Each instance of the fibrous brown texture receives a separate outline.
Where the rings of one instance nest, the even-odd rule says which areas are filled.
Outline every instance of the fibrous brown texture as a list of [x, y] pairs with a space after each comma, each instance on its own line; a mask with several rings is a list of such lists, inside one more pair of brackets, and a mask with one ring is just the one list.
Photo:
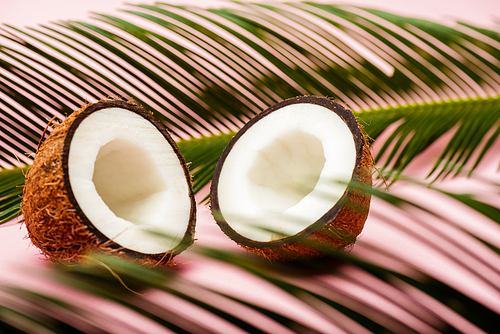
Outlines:
[[[107, 255], [114, 255], [138, 261], [142, 264], [153, 265], [168, 264], [174, 255], [190, 245], [193, 241], [195, 216], [194, 199], [191, 187], [192, 209], [189, 219], [190, 223], [182, 244], [171, 252], [156, 254], [144, 254], [132, 251], [122, 247], [100, 233], [77, 207], [73, 206], [74, 196], [68, 193], [69, 176], [64, 174], [67, 167], [65, 157], [69, 151], [67, 139], [71, 127], [80, 114], [90, 107], [94, 108], [111, 107], [117, 107], [145, 111], [133, 102], [127, 102], [119, 100], [103, 100], [96, 104], [88, 104], [74, 112], [54, 128], [50, 135], [38, 148], [34, 161], [27, 175], [23, 195], [22, 210], [29, 236], [33, 243], [49, 259], [56, 261], [78, 261], [87, 257], [90, 253], [101, 252]], [[181, 164], [185, 164], [179, 152], [177, 152]], [[162, 130], [167, 137], [166, 130]]]
[[[256, 253], [268, 259], [281, 261], [300, 260], [304, 260], [316, 258], [324, 256], [333, 250], [345, 250], [355, 243], [357, 237], [361, 233], [368, 215], [371, 197], [371, 194], [357, 187], [347, 189], [352, 191], [348, 199], [339, 213], [328, 223], [322, 228], [299, 240], [272, 247], [251, 247], [241, 244], [243, 248]], [[359, 172], [354, 178], [356, 183], [359, 183], [363, 187], [371, 187], [373, 176], [373, 159], [366, 139], [363, 136], [363, 154], [359, 168]]]
[[[281, 102], [267, 109], [250, 121], [233, 139], [224, 153], [216, 168], [211, 190], [211, 204], [214, 217], [222, 230], [237, 243], [242, 247], [270, 259], [282, 261], [302, 260], [320, 257], [332, 251], [339, 250], [345, 250], [355, 243], [356, 239], [361, 232], [368, 215], [371, 197], [370, 193], [362, 188], [372, 187], [373, 168], [374, 164], [369, 145], [362, 128], [350, 110], [342, 105], [323, 97], [307, 96], [301, 96]], [[235, 143], [247, 130], [261, 119], [275, 111], [295, 103], [308, 103], [320, 105], [331, 110], [341, 117], [352, 133], [356, 149], [356, 162], [351, 181], [342, 197], [335, 206], [316, 222], [311, 222], [310, 226], [296, 235], [268, 242], [256, 242], [241, 236], [233, 230], [225, 220], [219, 207], [218, 198], [218, 178], [221, 172], [224, 161]]]
[[69, 128], [78, 114], [82, 113], [85, 107], [73, 113], [54, 129], [48, 139], [41, 144], [26, 179], [23, 196], [23, 204], [22, 209], [29, 236], [35, 246], [37, 246], [46, 257], [56, 260], [74, 260], [84, 254], [88, 254], [92, 250], [103, 248], [109, 250], [82, 222], [68, 198], [62, 169], [64, 141]]

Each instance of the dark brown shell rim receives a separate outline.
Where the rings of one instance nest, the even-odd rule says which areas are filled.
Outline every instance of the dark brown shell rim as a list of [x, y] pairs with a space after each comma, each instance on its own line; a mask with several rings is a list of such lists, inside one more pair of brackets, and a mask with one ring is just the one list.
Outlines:
[[298, 241], [305, 238], [329, 224], [335, 219], [353, 192], [353, 186], [349, 185], [342, 196], [331, 209], [324, 214], [321, 218], [295, 235], [267, 242], [254, 241], [241, 235], [231, 228], [224, 218], [219, 206], [218, 197], [218, 184], [220, 175], [224, 162], [231, 151], [234, 145], [245, 132], [256, 123], [273, 112], [289, 105], [303, 103], [314, 104], [325, 107], [339, 115], [349, 128], [353, 136], [356, 150], [356, 161], [351, 180], [357, 180], [363, 155], [363, 149], [366, 144], [356, 119], [352, 112], [341, 105], [327, 98], [314, 96], [301, 96], [288, 99], [278, 103], [270, 107], [257, 115], [248, 122], [231, 140], [221, 156], [216, 166], [211, 186], [210, 202], [212, 211], [217, 224], [224, 233], [233, 240], [242, 245], [252, 248], [278, 247], [289, 243]]
[[[154, 258], [156, 260], [160, 260], [168, 256], [175, 256], [187, 248], [194, 242], [194, 238], [196, 217], [196, 205], [190, 175], [187, 166], [183, 157], [175, 142], [168, 133], [165, 127], [151, 114], [143, 108], [130, 102], [118, 100], [105, 100], [90, 105], [78, 115], [70, 126], [64, 141], [62, 163], [62, 167], [65, 187], [67, 191], [69, 201], [74, 207], [83, 224], [87, 226], [92, 233], [103, 243], [112, 248], [125, 252], [128, 255], [140, 259]], [[79, 205], [73, 193], [70, 181], [68, 161], [71, 144], [74, 134], [79, 126], [89, 115], [100, 110], [109, 108], [119, 108], [128, 110], [137, 114], [153, 124], [164, 137], [175, 152], [184, 171], [185, 177], [188, 184], [191, 207], [188, 226], [184, 235], [178, 246], [168, 252], [149, 254], [138, 252], [124, 247], [110, 239], [97, 229], [87, 217]]]

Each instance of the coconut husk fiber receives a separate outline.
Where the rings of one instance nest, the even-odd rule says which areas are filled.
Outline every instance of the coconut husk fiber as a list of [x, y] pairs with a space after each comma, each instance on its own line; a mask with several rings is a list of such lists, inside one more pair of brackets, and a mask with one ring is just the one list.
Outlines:
[[[306, 260], [322, 257], [334, 251], [340, 251], [348, 249], [353, 246], [363, 229], [366, 220], [368, 216], [371, 198], [371, 194], [359, 188], [353, 187], [347, 200], [338, 214], [321, 228], [303, 237], [296, 241], [293, 241], [276, 246], [266, 247], [251, 247], [240, 243], [238, 244], [244, 248], [271, 260], [275, 260], [285, 262], [289, 261]], [[373, 176], [373, 159], [365, 139], [359, 172], [356, 178], [356, 183], [358, 183], [363, 187], [371, 187]]]
[[[229, 144], [218, 163], [216, 167], [211, 189], [211, 207], [214, 217], [222, 231], [243, 248], [269, 259], [281, 261], [304, 260], [321, 257], [332, 251], [349, 249], [355, 242], [362, 230], [368, 215], [371, 197], [370, 193], [366, 191], [366, 187], [372, 187], [373, 169], [374, 163], [366, 136], [362, 128], [351, 111], [347, 108], [327, 98], [312, 96], [302, 96], [289, 99], [270, 107], [255, 117], [240, 130]], [[225, 221], [218, 202], [218, 180], [225, 160], [236, 141], [252, 126], [265, 117], [275, 111], [296, 103], [308, 103], [322, 106], [336, 113], [348, 127], [353, 135], [356, 151], [356, 162], [351, 181], [340, 200], [316, 222], [312, 222], [308, 227], [294, 235], [265, 242], [255, 241], [242, 236], [230, 227], [229, 223]]]
[[[87, 104], [67, 117], [63, 122], [55, 126], [50, 135], [38, 148], [34, 161], [27, 175], [23, 193], [22, 210], [29, 237], [34, 245], [39, 248], [42, 254], [49, 259], [55, 261], [80, 261], [86, 258], [89, 254], [97, 252], [138, 261], [147, 265], [167, 264], [179, 252], [184, 249], [177, 249], [169, 253], [153, 254], [142, 254], [124, 248], [104, 236], [80, 213], [71, 200], [72, 194], [68, 192], [69, 177], [65, 173], [65, 155], [70, 150], [64, 145], [72, 124], [89, 108], [117, 107], [134, 110], [140, 108], [142, 113], [146, 111], [134, 103], [118, 100], [102, 100], [95, 104]], [[194, 213], [192, 212], [190, 223], [184, 242], [184, 248], [191, 244], [194, 236]]]

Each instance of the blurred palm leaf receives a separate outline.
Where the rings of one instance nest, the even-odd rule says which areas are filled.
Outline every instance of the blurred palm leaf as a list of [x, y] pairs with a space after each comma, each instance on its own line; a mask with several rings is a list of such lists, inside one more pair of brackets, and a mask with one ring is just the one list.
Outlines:
[[[495, 332], [500, 316], [497, 303], [492, 303], [467, 290], [452, 277], [441, 276], [448, 269], [442, 268], [441, 272], [406, 260], [404, 252], [392, 253], [383, 245], [361, 239], [352, 253], [332, 253], [320, 260], [291, 263], [273, 263], [245, 253], [198, 246], [192, 250], [193, 265], [182, 264], [181, 270], [163, 268], [153, 269], [142, 267], [120, 259], [95, 256], [82, 266], [51, 266], [49, 271], [41, 271], [38, 276], [86, 294], [77, 301], [87, 300], [90, 305], [97, 298], [107, 298], [114, 307], [123, 306], [131, 310], [134, 318], [147, 318], [165, 328], [178, 332], [217, 332], [217, 325], [224, 323], [253, 333], [283, 331], [287, 328], [297, 332], [324, 332], [325, 324], [313, 324], [319, 319], [338, 331], [357, 332], [437, 332]], [[471, 230], [465, 229], [423, 205], [413, 203], [410, 199], [374, 189], [366, 189], [391, 208], [373, 207], [373, 216], [382, 216], [386, 223], [395, 226], [403, 240], [418, 240], [423, 247], [444, 258], [443, 262], [491, 293], [493, 301], [500, 292], [500, 252]], [[10, 314], [20, 314], [50, 329], [57, 328], [62, 332], [92, 326], [97, 329], [122, 328], [127, 326], [128, 321], [103, 317], [98, 310], [89, 310], [75, 303], [74, 296], [61, 294], [56, 298], [25, 288], [5, 289], [6, 294], [0, 295], [1, 304], [10, 307], [4, 322], [11, 323]], [[307, 311], [318, 317], [310, 321], [291, 316], [287, 310], [247, 298], [252, 286], [267, 285], [268, 292], [278, 295], [283, 294], [297, 305], [307, 305]], [[454, 194], [431, 188], [434, 193], [453, 197], [487, 215], [498, 210], [465, 194]], [[228, 288], [225, 275], [234, 280], [234, 271], [240, 268], [246, 273], [232, 283], [237, 286], [245, 281], [245, 295]], [[223, 281], [219, 286], [210, 283], [205, 276], [214, 269], [221, 274], [215, 277]], [[453, 239], [457, 232], [461, 232], [469, 239], [479, 240], [484, 247], [478, 247], [472, 242], [461, 243], [462, 238]], [[400, 215], [407, 217], [403, 224], [390, 218]], [[66, 313], [57, 317], [55, 305], [59, 305]], [[200, 262], [208, 262], [210, 270], [199, 269]], [[201, 308], [205, 313], [198, 318], [193, 317]], [[182, 299], [182, 310], [176, 310], [176, 305]], [[410, 186], [427, 187], [410, 181]], [[20, 298], [24, 301], [20, 304], [11, 302]], [[426, 215], [434, 217], [435, 221], [425, 219]], [[449, 225], [444, 232], [439, 227], [444, 225]], [[497, 213], [494, 217], [498, 224], [500, 220]], [[71, 318], [63, 317], [74, 312]]]
[[[58, 22], [35, 28], [3, 27], [0, 38], [0, 168], [0, 224], [18, 216], [23, 175], [30, 162], [49, 120], [56, 116], [59, 120], [86, 102], [108, 97], [132, 98], [153, 112], [172, 132], [193, 173], [196, 193], [209, 183], [218, 158], [233, 134], [251, 117], [272, 104], [292, 96], [312, 94], [337, 98], [355, 110], [368, 135], [374, 139], [389, 131], [376, 156], [385, 176], [396, 180], [417, 156], [446, 133], [455, 131], [428, 172], [435, 180], [450, 174], [472, 173], [497, 141], [500, 130], [500, 34], [461, 23], [452, 28], [431, 22], [406, 18], [370, 9], [314, 3], [274, 3], [270, 5], [228, 2], [225, 8], [201, 9], [197, 7], [162, 4], [129, 6], [127, 10], [115, 15], [94, 14], [90, 22]], [[412, 332], [495, 331], [499, 320], [498, 305], [471, 295], [453, 280], [437, 276], [420, 264], [412, 263], [404, 255], [369, 241], [358, 244], [352, 255], [338, 254], [319, 262], [271, 265], [244, 255], [201, 247], [197, 249], [203, 258], [241, 268], [293, 298], [296, 303], [309, 307], [318, 318], [336, 328], [352, 332]], [[374, 189], [374, 195], [391, 208], [386, 212], [375, 207], [371, 216], [438, 255], [474, 279], [493, 296], [499, 293], [499, 245], [427, 207]], [[308, 322], [243, 298], [193, 282], [187, 283], [183, 274], [151, 270], [113, 259], [98, 259], [137, 290], [155, 290], [209, 313], [213, 320], [252, 332], [269, 331], [268, 324], [301, 332], [320, 331]], [[78, 331], [111, 331], [99, 314], [25, 288], [6, 291], [1, 300], [0, 323], [6, 331], [47, 329], [53, 332]], [[184, 313], [127, 292], [109, 272], [92, 268], [74, 267], [72, 275], [55, 271], [56, 279], [71, 287], [104, 297], [165, 328], [178, 332], [208, 332], [217, 330]], [[442, 196], [451, 197], [498, 224], [500, 220], [497, 208], [466, 194], [439, 191]], [[469, 243], [460, 243], [420, 217], [429, 217], [438, 226], [457, 233]], [[56, 305], [78, 319], [71, 323], [44, 306]], [[116, 321], [112, 325], [127, 327], [127, 323]], [[388, 260], [381, 264], [372, 259], [378, 257]], [[246, 311], [233, 312], [233, 305]], [[489, 254], [489, 261], [478, 254]], [[367, 295], [382, 303], [378, 306]]]

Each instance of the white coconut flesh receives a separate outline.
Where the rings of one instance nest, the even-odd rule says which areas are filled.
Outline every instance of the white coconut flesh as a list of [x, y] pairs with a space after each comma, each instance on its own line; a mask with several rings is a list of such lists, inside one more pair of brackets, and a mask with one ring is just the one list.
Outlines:
[[223, 164], [218, 181], [218, 199], [220, 211], [224, 219], [233, 230], [242, 236], [254, 241], [267, 242], [295, 235], [314, 223], [333, 207], [343, 195], [352, 177], [356, 162], [356, 150], [353, 135], [346, 123], [333, 111], [320, 105], [304, 103], [289, 105], [270, 113], [251, 126], [235, 143]]
[[68, 169], [71, 187], [75, 198], [83, 212], [93, 225], [108, 238], [128, 249], [147, 254], [154, 254], [166, 252], [176, 247], [185, 235], [189, 222], [191, 205], [187, 180], [179, 159], [169, 143], [153, 124], [134, 112], [119, 108], [109, 108], [96, 111], [84, 119], [74, 133], [69, 152]]

